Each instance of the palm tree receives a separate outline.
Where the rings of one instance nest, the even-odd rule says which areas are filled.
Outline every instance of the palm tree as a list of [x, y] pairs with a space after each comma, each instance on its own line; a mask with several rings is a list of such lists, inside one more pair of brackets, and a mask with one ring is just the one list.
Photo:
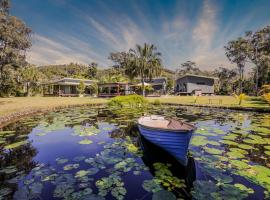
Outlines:
[[144, 84], [146, 79], [150, 79], [150, 80], [155, 76], [156, 76], [160, 75], [162, 66], [161, 65], [161, 57], [160, 59], [161, 53], [157, 52], [157, 48], [152, 44], [146, 44], [146, 43], [142, 46], [138, 45], [137, 44], [135, 49], [130, 49], [129, 53], [127, 56], [127, 60], [125, 68], [125, 73], [131, 80], [136, 77], [140, 77], [141, 82], [142, 86], [142, 95], [145, 96], [145, 84]]

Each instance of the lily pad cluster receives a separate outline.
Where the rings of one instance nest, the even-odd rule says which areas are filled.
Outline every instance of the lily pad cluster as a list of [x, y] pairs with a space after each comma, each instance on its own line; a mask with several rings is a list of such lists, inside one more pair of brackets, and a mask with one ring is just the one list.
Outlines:
[[112, 174], [107, 177], [104, 177], [98, 180], [97, 180], [95, 184], [99, 191], [98, 194], [105, 197], [109, 193], [118, 200], [122, 200], [127, 192], [127, 191], [124, 186], [124, 183], [121, 178], [117, 173], [113, 174]]

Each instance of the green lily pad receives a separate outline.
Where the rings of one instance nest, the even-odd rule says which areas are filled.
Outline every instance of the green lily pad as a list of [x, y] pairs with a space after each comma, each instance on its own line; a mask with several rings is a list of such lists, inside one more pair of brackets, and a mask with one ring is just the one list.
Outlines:
[[79, 141], [79, 144], [84, 144], [82, 145], [86, 144], [90, 144], [94, 142], [88, 139], [84, 139], [84, 140]]
[[15, 173], [16, 171], [17, 173], [17, 169], [16, 166], [11, 165], [13, 166], [8, 166], [0, 170], [0, 173], [11, 174]]
[[[12, 191], [10, 188], [1, 188], [0, 191], [0, 199], [3, 197], [13, 192]], [[3, 199], [4, 199], [5, 198], [3, 198]]]
[[83, 177], [88, 175], [90, 173], [86, 170], [82, 170], [78, 171], [75, 175], [75, 178], [78, 178]]
[[56, 158], [57, 165], [58, 164], [63, 164], [68, 162], [69, 160], [65, 158]]
[[63, 169], [66, 170], [71, 170], [79, 168], [80, 165], [78, 164], [68, 164], [64, 166]]
[[223, 152], [223, 151], [219, 149], [213, 148], [204, 147], [203, 149], [208, 153], [213, 154], [222, 154]]
[[165, 190], [161, 190], [159, 191], [154, 193], [152, 199], [153, 200], [175, 200], [177, 199], [175, 195], [171, 192]]
[[242, 149], [248, 150], [253, 149], [253, 147], [249, 145], [245, 144], [239, 144], [238, 147]]
[[237, 146], [238, 144], [238, 143], [228, 140], [221, 140], [220, 142], [228, 145], [232, 145]]
[[24, 141], [16, 142], [5, 146], [4, 148], [8, 150], [10, 149], [17, 148], [18, 147], [26, 144], [30, 142], [26, 140]]
[[162, 190], [162, 188], [159, 183], [159, 182], [154, 179], [150, 180], [145, 180], [142, 185], [143, 189], [149, 192], [154, 192], [152, 193]]

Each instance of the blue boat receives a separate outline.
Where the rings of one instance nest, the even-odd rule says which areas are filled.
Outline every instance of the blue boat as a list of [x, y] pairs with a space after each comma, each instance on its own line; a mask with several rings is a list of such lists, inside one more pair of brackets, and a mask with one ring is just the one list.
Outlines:
[[196, 127], [188, 123], [173, 119], [167, 119], [161, 116], [152, 115], [150, 116], [143, 116], [138, 119], [138, 125], [140, 133], [143, 137], [152, 143], [160, 147], [169, 153], [177, 159], [182, 165], [186, 166], [188, 161], [187, 153], [189, 144], [192, 134]]

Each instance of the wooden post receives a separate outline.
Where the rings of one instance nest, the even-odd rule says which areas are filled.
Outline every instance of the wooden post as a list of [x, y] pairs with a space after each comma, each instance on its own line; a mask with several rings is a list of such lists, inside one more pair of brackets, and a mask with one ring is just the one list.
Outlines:
[[117, 94], [120, 95], [119, 92], [120, 92], [119, 89], [119, 84], [117, 84]]

